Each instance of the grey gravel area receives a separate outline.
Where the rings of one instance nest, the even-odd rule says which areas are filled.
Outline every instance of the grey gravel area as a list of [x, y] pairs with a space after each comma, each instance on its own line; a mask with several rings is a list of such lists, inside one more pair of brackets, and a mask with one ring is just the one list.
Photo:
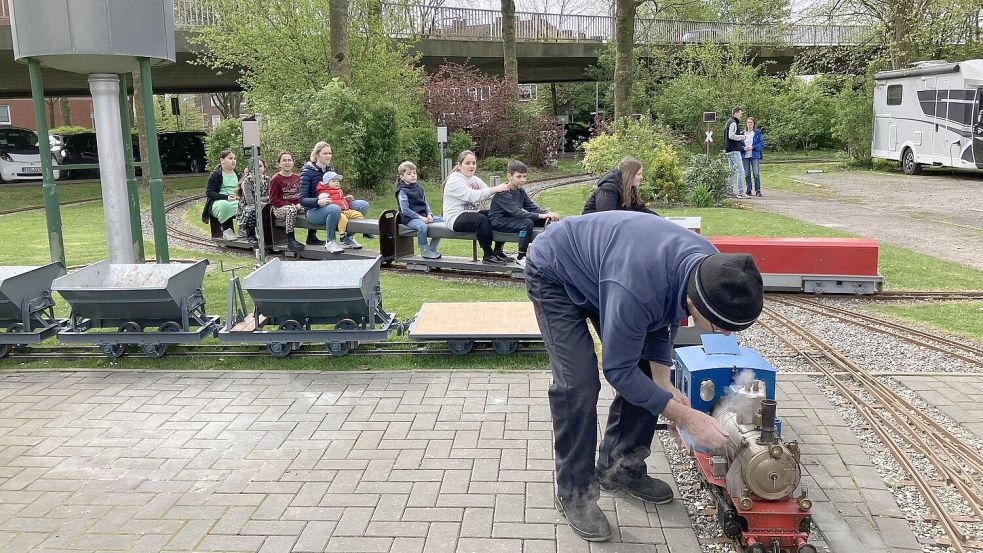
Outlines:
[[983, 270], [983, 249], [980, 245], [983, 234], [983, 176], [968, 174], [952, 175], [936, 172], [931, 175], [914, 176], [866, 171], [839, 171], [826, 174], [800, 174], [793, 177], [814, 185], [820, 194], [812, 194], [768, 189], [768, 183], [763, 181], [764, 197], [741, 201], [746, 207], [785, 215], [817, 224], [874, 238], [881, 241]]

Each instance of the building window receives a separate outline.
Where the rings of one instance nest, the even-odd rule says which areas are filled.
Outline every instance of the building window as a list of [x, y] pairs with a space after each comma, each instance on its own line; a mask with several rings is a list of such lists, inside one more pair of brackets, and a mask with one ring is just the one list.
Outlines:
[[10, 109], [9, 105], [0, 105], [0, 125], [11, 125], [11, 118]]
[[887, 88], [887, 105], [902, 105], [902, 85], [898, 84], [896, 85], [889, 85]]
[[537, 84], [519, 84], [519, 90], [518, 101], [523, 102], [532, 101], [537, 99]]

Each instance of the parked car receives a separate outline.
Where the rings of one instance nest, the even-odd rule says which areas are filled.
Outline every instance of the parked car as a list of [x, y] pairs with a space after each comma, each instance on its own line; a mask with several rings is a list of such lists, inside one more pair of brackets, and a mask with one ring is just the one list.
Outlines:
[[[206, 156], [204, 142], [205, 133], [179, 131], [158, 133], [158, 145], [163, 173], [173, 172], [177, 170], [199, 173], [204, 170]], [[79, 133], [65, 138], [65, 142], [62, 152], [63, 164], [89, 164], [98, 163], [98, 151], [95, 133]], [[81, 170], [71, 170], [70, 174], [71, 178], [98, 177], [98, 169], [85, 169]], [[134, 159], [141, 161], [138, 137], [134, 133], [133, 138]], [[137, 175], [142, 172], [137, 167]]]
[[591, 133], [590, 129], [586, 124], [576, 122], [567, 124], [565, 130], [564, 151], [569, 152], [574, 152], [578, 150], [584, 142], [588, 141], [591, 137]]
[[206, 159], [206, 152], [204, 142], [205, 132], [198, 132], [179, 131], [159, 133], [158, 138], [162, 169], [164, 173], [172, 172], [180, 168], [192, 173], [200, 173], [204, 171]]
[[50, 149], [56, 160], [60, 163], [62, 158], [61, 153], [64, 146], [64, 135], [58, 134], [49, 134], [49, 141]]
[[[42, 180], [41, 161], [41, 153], [38, 137], [35, 132], [28, 129], [13, 127], [0, 127], [0, 183], [18, 180]], [[57, 168], [57, 162], [48, 148], [44, 148], [44, 155], [50, 155], [55, 166], [54, 177], [57, 181], [60, 177], [60, 172]]]

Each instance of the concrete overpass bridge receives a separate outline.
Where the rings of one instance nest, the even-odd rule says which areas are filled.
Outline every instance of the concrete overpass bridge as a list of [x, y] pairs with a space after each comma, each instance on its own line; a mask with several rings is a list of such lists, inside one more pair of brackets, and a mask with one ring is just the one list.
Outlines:
[[[468, 60], [487, 73], [501, 73], [503, 68], [501, 15], [499, 11], [464, 8], [384, 5], [391, 35], [416, 39], [423, 65], [429, 70], [447, 61], [462, 62]], [[516, 25], [519, 81], [537, 83], [587, 80], [584, 70], [597, 62], [598, 56], [613, 38], [614, 24], [611, 16], [598, 16], [518, 12]], [[859, 44], [866, 37], [867, 27], [836, 25], [751, 25], [720, 22], [640, 19], [636, 21], [636, 43], [675, 48], [702, 40], [723, 43], [735, 41], [751, 46], [760, 61], [773, 61], [775, 70], [787, 68], [803, 48]], [[195, 0], [174, 0], [176, 31], [176, 64], [153, 69], [155, 91], [162, 93], [217, 92], [239, 90], [236, 73], [228, 71], [218, 74], [211, 69], [193, 64], [196, 46], [189, 44], [188, 38], [200, 27], [215, 24], [219, 19]], [[31, 94], [27, 66], [14, 62], [8, 0], [0, 0], [0, 97], [25, 97]], [[48, 96], [88, 96], [87, 76], [46, 69], [42, 73]]]

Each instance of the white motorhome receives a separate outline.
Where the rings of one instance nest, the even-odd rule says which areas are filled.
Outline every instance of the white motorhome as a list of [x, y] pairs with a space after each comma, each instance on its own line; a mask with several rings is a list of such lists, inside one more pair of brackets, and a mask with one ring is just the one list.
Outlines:
[[874, 122], [871, 157], [898, 161], [903, 172], [910, 175], [920, 173], [922, 166], [947, 167], [962, 169], [983, 170], [983, 72], [983, 60], [977, 59], [954, 63], [935, 61], [920, 62], [909, 68], [876, 73], [873, 102]]

